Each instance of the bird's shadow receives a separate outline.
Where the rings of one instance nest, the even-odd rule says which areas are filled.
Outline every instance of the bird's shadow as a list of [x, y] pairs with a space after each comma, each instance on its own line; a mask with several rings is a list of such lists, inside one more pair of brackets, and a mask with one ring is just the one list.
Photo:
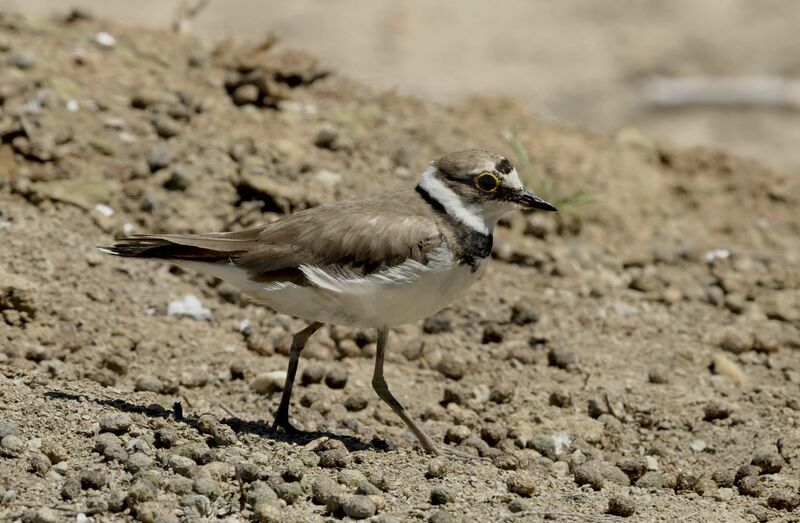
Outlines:
[[[271, 426], [261, 421], [244, 420], [237, 417], [228, 417], [219, 421], [229, 426], [238, 434], [251, 434], [274, 441], [291, 443], [303, 445], [321, 437], [327, 437], [342, 442], [349, 451], [371, 450], [381, 452], [390, 450], [386, 442], [376, 437], [368, 443], [351, 436], [337, 434], [326, 431], [300, 431], [296, 433], [287, 433], [273, 429]], [[88, 400], [100, 405], [108, 406], [124, 412], [139, 414], [154, 418], [172, 419], [176, 422], [185, 424], [199, 431], [198, 422], [198, 416], [184, 414], [182, 405], [179, 401], [174, 404], [173, 409], [166, 409], [161, 405], [154, 403], [145, 405], [133, 403], [120, 399], [95, 398], [87, 395], [78, 395], [61, 391], [47, 391], [44, 395], [51, 399], [74, 401], [81, 401]]]

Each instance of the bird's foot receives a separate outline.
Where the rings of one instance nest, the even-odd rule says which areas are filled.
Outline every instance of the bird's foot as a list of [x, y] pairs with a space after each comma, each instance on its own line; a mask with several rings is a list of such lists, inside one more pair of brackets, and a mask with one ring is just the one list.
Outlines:
[[301, 434], [304, 432], [296, 427], [289, 421], [288, 416], [276, 416], [276, 417], [272, 425], [272, 430], [276, 431], [280, 429], [287, 435], [296, 435]]

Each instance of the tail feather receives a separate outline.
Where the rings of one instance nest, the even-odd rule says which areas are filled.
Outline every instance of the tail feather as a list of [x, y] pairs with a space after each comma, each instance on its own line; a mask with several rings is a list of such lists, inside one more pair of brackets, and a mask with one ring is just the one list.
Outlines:
[[98, 247], [101, 251], [112, 255], [127, 257], [147, 258], [212, 262], [226, 261], [246, 251], [246, 241], [214, 235], [135, 235], [118, 240], [113, 246]]

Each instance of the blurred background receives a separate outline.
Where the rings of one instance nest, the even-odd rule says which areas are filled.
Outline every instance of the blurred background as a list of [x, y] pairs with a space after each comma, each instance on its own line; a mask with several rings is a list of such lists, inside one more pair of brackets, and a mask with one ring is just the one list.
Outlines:
[[[232, 2], [209, 0], [184, 29], [210, 43], [228, 37], [256, 41], [273, 32], [288, 46], [305, 49], [322, 58], [326, 65], [377, 87], [394, 89], [447, 103], [475, 94], [506, 95], [525, 102], [540, 118], [607, 133], [633, 126], [648, 135], [684, 146], [703, 145], [721, 147], [777, 167], [794, 170], [800, 168], [800, 74], [800, 3], [796, 0], [634, 0], [626, 2], [587, 0], [506, 0], [491, 3], [480, 0], [413, 0], [391, 1], [357, 0], [239, 0]], [[132, 25], [171, 27], [180, 11], [199, 3], [176, 0], [0, 0], [0, 8], [19, 11], [35, 16], [50, 16], [78, 6], [96, 15]]]

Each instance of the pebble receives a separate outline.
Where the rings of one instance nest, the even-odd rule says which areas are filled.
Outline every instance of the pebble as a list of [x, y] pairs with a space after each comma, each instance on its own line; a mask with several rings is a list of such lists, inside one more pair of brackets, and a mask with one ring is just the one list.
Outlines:
[[577, 365], [577, 356], [572, 352], [562, 347], [553, 347], [548, 353], [548, 364], [555, 367], [566, 370], [571, 370]]
[[514, 498], [507, 504], [508, 510], [512, 513], [519, 513], [531, 511], [533, 509], [530, 503], [519, 498]]
[[482, 338], [482, 344], [498, 343], [502, 343], [504, 339], [504, 335], [503, 331], [500, 326], [494, 324], [490, 324], [485, 327], [483, 331]]
[[778, 510], [792, 511], [800, 505], [800, 495], [784, 490], [780, 490], [773, 493], [767, 498], [767, 505], [771, 508]]
[[669, 376], [668, 372], [664, 369], [660, 367], [655, 367], [648, 370], [648, 379], [649, 383], [654, 384], [669, 384]]
[[143, 374], [137, 378], [133, 389], [138, 392], [146, 392], [161, 393], [163, 390], [163, 384], [157, 376], [150, 374]]
[[259, 523], [281, 523], [283, 520], [281, 514], [282, 511], [280, 505], [273, 501], [263, 501], [255, 505], [253, 509], [253, 519]]
[[510, 322], [519, 326], [535, 323], [539, 320], [539, 315], [535, 308], [528, 302], [521, 301], [513, 305], [511, 311]]
[[118, 436], [109, 432], [101, 433], [95, 440], [94, 450], [103, 456], [106, 460], [124, 462], [128, 460], [128, 452], [122, 447], [122, 443]]
[[342, 507], [345, 514], [352, 519], [364, 519], [374, 516], [377, 510], [377, 507], [374, 501], [369, 496], [361, 495], [353, 495], [345, 499]]
[[452, 321], [452, 312], [445, 310], [426, 318], [423, 323], [422, 328], [423, 332], [427, 334], [437, 334], [441, 333], [452, 332], [453, 328]]
[[723, 487], [725, 488], [734, 486], [736, 479], [736, 471], [733, 469], [721, 469], [715, 471], [712, 475], [712, 480], [716, 483], [718, 487]]
[[297, 501], [303, 494], [303, 492], [299, 482], [287, 482], [278, 485], [275, 487], [275, 491], [278, 497], [290, 505]]
[[451, 513], [444, 510], [440, 510], [433, 513], [428, 519], [428, 523], [458, 523], [462, 520]]
[[345, 468], [349, 463], [350, 458], [349, 453], [345, 448], [339, 448], [337, 449], [332, 449], [324, 451], [320, 454], [319, 466], [323, 468]]
[[774, 474], [779, 473], [785, 464], [785, 462], [783, 458], [776, 448], [768, 446], [758, 449], [753, 456], [751, 460], [751, 464], [759, 468], [762, 475], [763, 474]]
[[163, 448], [165, 449], [173, 447], [177, 441], [178, 437], [176, 431], [173, 429], [165, 427], [166, 428], [158, 429], [154, 434], [154, 444], [156, 448]]
[[101, 432], [110, 432], [114, 434], [122, 434], [128, 431], [132, 424], [132, 419], [127, 413], [119, 412], [112, 412], [114, 413], [109, 413], [102, 416], [99, 421]]
[[533, 437], [528, 446], [533, 448], [543, 455], [552, 460], [556, 460], [561, 456], [568, 452], [571, 444], [571, 437], [565, 433], [557, 433], [552, 435], [538, 434]]
[[343, 485], [350, 488], [354, 488], [359, 484], [363, 482], [368, 481], [365, 475], [361, 472], [357, 470], [353, 469], [345, 469], [340, 471], [337, 477], [338, 482]]
[[271, 338], [269, 337], [257, 334], [253, 334], [247, 338], [247, 349], [263, 356], [272, 356], [275, 352], [275, 347]]
[[523, 497], [531, 497], [536, 491], [536, 481], [527, 471], [522, 471], [513, 474], [507, 479], [506, 484], [509, 491]]
[[481, 438], [488, 444], [493, 447], [497, 446], [502, 441], [507, 437], [507, 431], [505, 427], [496, 423], [491, 424], [481, 428]]
[[7, 55], [6, 61], [7, 65], [22, 70], [27, 70], [31, 69], [35, 66], [37, 61], [36, 57], [33, 53], [26, 51], [13, 51]]
[[468, 365], [464, 360], [455, 356], [449, 355], [441, 359], [436, 368], [440, 373], [449, 378], [455, 380], [460, 380], [468, 373]]
[[151, 173], [153, 173], [170, 165], [173, 159], [172, 150], [168, 147], [162, 147], [153, 148], [147, 155], [146, 160], [147, 164]]
[[630, 517], [636, 512], [636, 506], [634, 502], [630, 497], [622, 495], [615, 495], [610, 498], [608, 504], [608, 513], [612, 515], [623, 517]]
[[128, 492], [126, 499], [126, 505], [132, 508], [136, 507], [138, 504], [155, 499], [157, 492], [155, 485], [148, 481], [139, 479], [132, 484]]
[[629, 479], [631, 483], [635, 483], [648, 471], [648, 465], [646, 459], [639, 457], [634, 457], [621, 460], [617, 463], [617, 467], [625, 473]]
[[515, 389], [512, 384], [506, 382], [494, 383], [490, 388], [489, 400], [498, 404], [508, 403], [513, 398]]
[[332, 366], [327, 372], [325, 378], [325, 384], [332, 389], [342, 389], [346, 386], [348, 379], [348, 372], [344, 367], [338, 366]]
[[168, 457], [167, 462], [168, 469], [169, 468], [180, 475], [188, 477], [192, 475], [197, 465], [195, 461], [182, 455], [173, 454]]
[[276, 370], [257, 375], [250, 384], [250, 388], [255, 392], [259, 394], [270, 394], [276, 391], [282, 391], [284, 386], [287, 375], [286, 370]]
[[347, 396], [344, 401], [344, 405], [347, 410], [353, 412], [361, 411], [367, 407], [368, 403], [368, 399], [364, 394], [358, 393], [352, 393]]
[[381, 494], [381, 490], [376, 486], [369, 481], [364, 480], [358, 483], [356, 490], [357, 494], [373, 496], [378, 496]]
[[733, 411], [733, 407], [727, 404], [716, 401], [712, 401], [704, 407], [704, 420], [709, 421], [720, 420], [728, 418]]
[[573, 471], [574, 480], [578, 486], [588, 484], [595, 490], [601, 490], [604, 485], [604, 479], [598, 462], [594, 461], [588, 461], [575, 467]]
[[32, 452], [28, 458], [28, 471], [34, 474], [44, 477], [51, 468], [51, 463], [47, 457], [40, 452]]
[[752, 335], [742, 329], [734, 327], [730, 327], [724, 329], [720, 337], [719, 345], [721, 349], [736, 354], [740, 354], [751, 350], [754, 344], [754, 340]]
[[462, 425], [453, 425], [448, 428], [445, 435], [445, 442], [458, 444], [467, 439], [471, 435], [471, 431], [469, 427]]
[[429, 500], [431, 505], [442, 505], [454, 502], [456, 499], [456, 492], [448, 487], [438, 486], [431, 489]]
[[257, 86], [252, 84], [244, 84], [235, 89], [232, 95], [232, 98], [235, 104], [241, 106], [243, 105], [256, 104], [259, 98], [260, 92]]
[[0, 441], [0, 454], [5, 456], [14, 458], [19, 457], [26, 451], [26, 443], [18, 436], [11, 434], [4, 437]]
[[324, 378], [325, 372], [325, 365], [318, 363], [309, 363], [303, 370], [301, 377], [301, 385], [306, 386], [313, 384], [321, 383]]
[[661, 489], [662, 488], [673, 488], [675, 483], [675, 478], [667, 475], [661, 472], [651, 471], [646, 473], [635, 483], [636, 487], [643, 488]]
[[130, 455], [125, 463], [125, 467], [127, 471], [133, 474], [149, 469], [153, 464], [153, 459], [145, 454], [140, 452], [135, 453]]
[[18, 430], [17, 425], [11, 422], [4, 421], [0, 421], [0, 440], [4, 438], [9, 435], [18, 436]]
[[758, 476], [748, 475], [750, 476], [743, 477], [738, 483], [739, 494], [752, 497], [761, 497], [764, 493], [764, 487]]
[[717, 352], [712, 357], [712, 369], [715, 374], [726, 376], [736, 385], [741, 386], [745, 381], [745, 375], [740, 366], [730, 358], [723, 353]]
[[573, 405], [572, 398], [569, 392], [558, 390], [551, 392], [549, 397], [549, 401], [550, 405], [555, 406], [561, 408], [568, 408]]
[[169, 177], [163, 182], [163, 187], [170, 191], [184, 192], [191, 186], [192, 181], [183, 168], [179, 167], [175, 167], [171, 172]]
[[63, 500], [71, 500], [75, 499], [79, 497], [81, 492], [81, 482], [76, 478], [72, 477], [66, 479], [62, 487], [60, 494]]
[[33, 511], [29, 511], [24, 514], [22, 518], [23, 523], [58, 523], [62, 520], [59, 512], [54, 509], [46, 507], [42, 507]]
[[295, 459], [290, 461], [282, 474], [283, 479], [288, 482], [297, 482], [301, 480], [304, 476], [306, 471], [306, 465], [301, 459]]
[[328, 505], [334, 498], [340, 494], [340, 489], [338, 483], [332, 479], [325, 476], [320, 476], [315, 479], [312, 484], [312, 501], [319, 505]]
[[100, 490], [106, 485], [107, 479], [105, 470], [100, 468], [85, 469], [81, 474], [80, 479], [81, 488], [85, 490], [90, 489]]
[[437, 457], [429, 460], [426, 471], [425, 477], [429, 479], [436, 478], [443, 478], [449, 470], [450, 466], [448, 459], [444, 457]]
[[715, 500], [719, 502], [723, 502], [728, 501], [732, 499], [734, 495], [734, 489], [726, 487], [724, 488], [720, 488], [715, 491], [713, 496]]

